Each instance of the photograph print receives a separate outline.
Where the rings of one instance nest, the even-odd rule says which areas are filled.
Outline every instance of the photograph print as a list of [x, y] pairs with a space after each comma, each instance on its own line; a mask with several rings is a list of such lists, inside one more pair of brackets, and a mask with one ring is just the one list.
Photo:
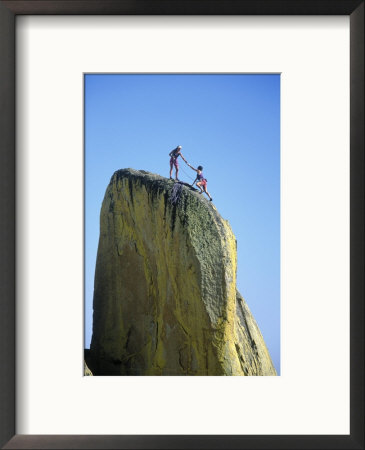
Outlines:
[[84, 74], [84, 184], [85, 267], [84, 370], [85, 376], [220, 376], [280, 376], [280, 74]]

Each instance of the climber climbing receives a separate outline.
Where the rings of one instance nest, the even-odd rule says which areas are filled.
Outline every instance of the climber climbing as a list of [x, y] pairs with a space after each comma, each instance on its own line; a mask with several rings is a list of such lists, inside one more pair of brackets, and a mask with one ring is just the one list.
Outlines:
[[211, 202], [213, 199], [210, 195], [206, 188], [207, 184], [207, 179], [205, 179], [202, 172], [203, 168], [203, 167], [199, 165], [197, 169], [193, 167], [188, 163], [186, 164], [193, 170], [197, 172], [197, 175], [192, 185], [193, 186], [195, 182], [200, 191], [199, 193], [202, 194], [204, 191], [208, 196]]
[[178, 176], [179, 167], [178, 162], [177, 160], [180, 155], [183, 160], [184, 160], [186, 164], [188, 164], [181, 152], [181, 148], [183, 148], [179, 145], [173, 150], [169, 153], [170, 159], [170, 179], [172, 179], [172, 174], [173, 166], [175, 166], [175, 172], [176, 170], [175, 177], [178, 182], [179, 181]]

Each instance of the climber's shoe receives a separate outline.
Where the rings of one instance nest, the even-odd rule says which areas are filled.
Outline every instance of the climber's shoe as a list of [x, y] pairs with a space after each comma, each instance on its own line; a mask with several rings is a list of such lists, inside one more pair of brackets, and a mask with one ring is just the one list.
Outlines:
[[213, 201], [213, 198], [210, 198], [210, 201]]

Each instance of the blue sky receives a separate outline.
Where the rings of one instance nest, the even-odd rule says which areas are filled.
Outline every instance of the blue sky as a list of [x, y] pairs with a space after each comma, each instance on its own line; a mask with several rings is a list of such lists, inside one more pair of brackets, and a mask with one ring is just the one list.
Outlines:
[[[259, 326], [276, 368], [280, 373], [280, 75], [274, 74], [167, 74], [163, 75], [155, 74], [87, 74], [85, 78], [85, 347], [89, 348], [92, 331], [92, 306], [94, 275], [99, 234], [99, 214], [105, 191], [113, 172], [122, 168], [141, 169], [169, 177], [169, 152], [178, 145], [182, 145], [182, 153], [189, 163], [195, 167], [202, 164], [208, 183], [208, 189], [214, 200], [214, 204], [224, 219], [228, 220], [236, 237], [238, 257], [237, 287], [245, 299]], [[180, 159], [180, 179], [192, 182], [195, 173]]]

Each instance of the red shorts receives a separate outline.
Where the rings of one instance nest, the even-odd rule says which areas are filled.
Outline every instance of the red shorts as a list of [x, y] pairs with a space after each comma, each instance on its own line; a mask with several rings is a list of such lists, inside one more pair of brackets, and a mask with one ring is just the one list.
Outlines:
[[200, 181], [199, 180], [200, 185], [206, 187], [207, 183], [208, 182], [204, 179]]
[[170, 160], [170, 168], [171, 166], [171, 169], [174, 164], [175, 168], [178, 168], [179, 165], [178, 164], [177, 158], [175, 158], [171, 157]]

